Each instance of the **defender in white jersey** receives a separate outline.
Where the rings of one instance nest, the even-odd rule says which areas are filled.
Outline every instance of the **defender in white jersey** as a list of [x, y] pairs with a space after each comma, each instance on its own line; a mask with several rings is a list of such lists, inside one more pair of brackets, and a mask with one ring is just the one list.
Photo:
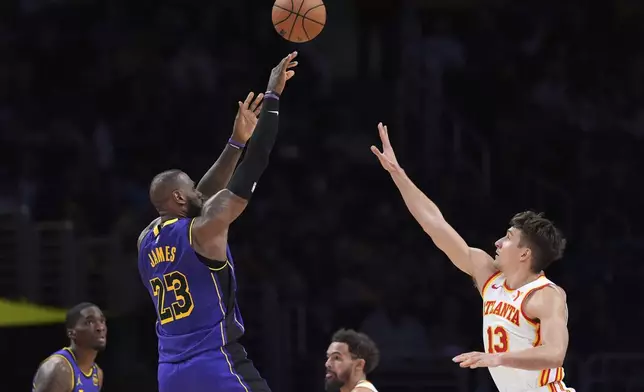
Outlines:
[[366, 376], [377, 367], [379, 360], [379, 351], [376, 345], [366, 334], [357, 332], [353, 330], [341, 329], [334, 334], [330, 345], [327, 351], [325, 386], [325, 390], [329, 392], [378, 392], [373, 384], [367, 380]]
[[543, 270], [554, 261], [562, 257], [566, 242], [557, 228], [541, 214], [528, 211], [514, 215], [505, 236], [496, 242], [496, 255], [494, 259], [481, 249], [469, 247], [462, 237], [447, 223], [439, 209], [409, 178], [399, 164], [389, 140], [387, 127], [380, 122], [378, 126], [383, 149], [382, 153], [375, 145], [371, 147], [384, 169], [388, 171], [399, 190], [408, 209], [439, 249], [445, 253], [455, 266], [473, 278], [483, 298], [484, 328], [483, 333], [486, 352], [470, 352], [455, 357], [454, 361], [464, 368], [488, 367], [499, 392], [574, 392], [563, 383], [564, 372], [562, 367], [568, 346], [567, 309], [565, 292], [544, 277]]
[[[532, 281], [513, 290], [509, 287], [504, 276], [500, 271], [491, 276], [481, 289], [483, 300], [483, 335], [485, 352], [489, 354], [521, 351], [539, 347], [542, 339], [540, 322], [525, 314], [529, 299], [540, 290], [547, 288], [557, 291], [561, 291], [561, 295], [565, 296], [562, 290], [543, 275]], [[500, 366], [489, 368], [491, 375], [500, 392], [511, 391], [573, 391], [565, 386], [563, 379], [565, 374], [563, 367], [556, 367], [540, 370], [526, 370]], [[474, 354], [464, 355], [463, 364], [467, 360], [476, 367], [476, 361], [481, 361], [481, 355]]]

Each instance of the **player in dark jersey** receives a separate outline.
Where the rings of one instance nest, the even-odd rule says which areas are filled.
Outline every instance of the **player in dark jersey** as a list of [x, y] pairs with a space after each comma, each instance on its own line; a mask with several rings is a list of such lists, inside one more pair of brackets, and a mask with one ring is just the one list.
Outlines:
[[[256, 129], [253, 133], [245, 158], [235, 172], [234, 168], [246, 140], [234, 140], [241, 133], [235, 131], [222, 155], [196, 187], [188, 175], [178, 170], [167, 171], [155, 176], [150, 187], [150, 198], [160, 216], [143, 231], [139, 238], [139, 258], [138, 265], [141, 278], [157, 308], [158, 318], [156, 327], [159, 353], [158, 379], [160, 392], [191, 391], [234, 391], [245, 392], [270, 390], [246, 355], [244, 348], [237, 342], [244, 332], [244, 325], [236, 300], [236, 280], [233, 260], [227, 244], [228, 227], [245, 209], [260, 177], [267, 165], [277, 135], [280, 97], [286, 83], [294, 74], [296, 52], [288, 55], [272, 70]], [[251, 121], [256, 118], [257, 100], [253, 105], [251, 95], [240, 107], [235, 126], [237, 130], [240, 121]]]
[[33, 380], [32, 392], [96, 392], [101, 390], [103, 383], [103, 372], [95, 362], [97, 353], [104, 350], [106, 346], [107, 327], [105, 317], [102, 312], [96, 305], [89, 303], [81, 303], [72, 308], [67, 312], [66, 321], [67, 335], [70, 340], [70, 346], [57, 351], [51, 355], [41, 363]]

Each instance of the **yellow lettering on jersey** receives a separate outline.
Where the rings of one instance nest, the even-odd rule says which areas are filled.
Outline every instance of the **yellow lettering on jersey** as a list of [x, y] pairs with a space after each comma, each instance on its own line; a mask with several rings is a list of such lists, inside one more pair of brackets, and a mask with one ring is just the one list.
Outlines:
[[519, 326], [520, 322], [519, 315], [519, 310], [509, 303], [493, 301], [486, 301], [484, 305], [484, 316], [489, 315], [496, 315], [502, 317], [506, 319], [517, 326]]
[[153, 249], [148, 255], [150, 262], [151, 266], [154, 267], [160, 263], [165, 262], [174, 262], [176, 253], [176, 247], [172, 246], [166, 246], [164, 247], [157, 247]]

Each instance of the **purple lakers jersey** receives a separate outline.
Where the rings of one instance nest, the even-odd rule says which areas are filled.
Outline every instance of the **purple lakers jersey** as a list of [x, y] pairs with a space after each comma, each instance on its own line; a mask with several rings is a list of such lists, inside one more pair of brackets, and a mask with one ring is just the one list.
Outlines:
[[[73, 387], [72, 392], [96, 392], [100, 391], [98, 371], [98, 367], [95, 363], [88, 373], [84, 373], [78, 366], [74, 355], [70, 348], [68, 347], [57, 351], [48, 357], [46, 360], [55, 356], [61, 357], [68, 363], [72, 370], [71, 380], [73, 383]], [[37, 387], [35, 377], [34, 379], [32, 391], [35, 391]]]
[[208, 266], [204, 259], [193, 250], [190, 230], [192, 219], [184, 218], [169, 220], [155, 227], [141, 240], [138, 262], [138, 266], [141, 278], [148, 291], [157, 311], [156, 331], [158, 338], [159, 362], [177, 363], [206, 351], [218, 350], [230, 342], [234, 342], [244, 334], [243, 323], [236, 300], [236, 282], [232, 257], [227, 248], [227, 260], [222, 261], [218, 267]]

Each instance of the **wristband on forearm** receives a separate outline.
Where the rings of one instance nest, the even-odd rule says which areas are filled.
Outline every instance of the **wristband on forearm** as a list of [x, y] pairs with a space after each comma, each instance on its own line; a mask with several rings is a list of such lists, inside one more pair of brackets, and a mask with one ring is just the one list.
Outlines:
[[231, 138], [230, 137], [227, 144], [234, 148], [239, 150], [243, 150], [244, 149], [246, 145], [242, 143], [237, 142]]

